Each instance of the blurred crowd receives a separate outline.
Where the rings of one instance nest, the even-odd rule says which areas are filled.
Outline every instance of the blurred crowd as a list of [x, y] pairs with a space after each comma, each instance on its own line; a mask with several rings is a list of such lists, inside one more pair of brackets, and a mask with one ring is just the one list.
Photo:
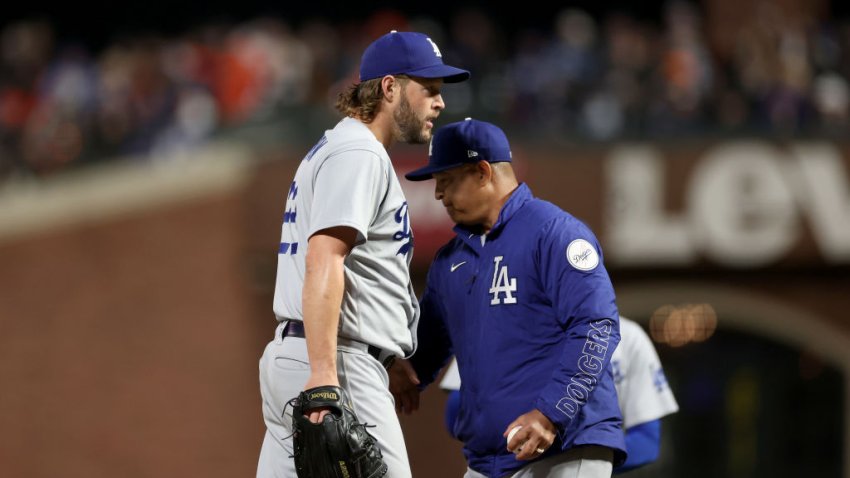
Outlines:
[[156, 158], [203, 143], [221, 133], [287, 119], [291, 125], [332, 114], [336, 94], [357, 78], [359, 58], [365, 45], [390, 29], [426, 31], [440, 46], [445, 60], [473, 71], [473, 80], [444, 89], [451, 116], [474, 116], [499, 123], [516, 135], [557, 136], [576, 141], [659, 140], [737, 135], [842, 137], [850, 125], [850, 20], [784, 12], [767, 2], [748, 14], [720, 21], [688, 3], [671, 2], [654, 21], [612, 11], [597, 17], [578, 9], [563, 9], [546, 28], [504, 29], [487, 11], [470, 7], [457, 10], [446, 21], [381, 9], [363, 21], [333, 22], [317, 19], [289, 23], [285, 18], [261, 17], [239, 24], [210, 23], [175, 35], [123, 35], [95, 51], [57, 36], [49, 21], [22, 20], [6, 25], [0, 33], [0, 180], [15, 175], [45, 176], [73, 165], [119, 157]]

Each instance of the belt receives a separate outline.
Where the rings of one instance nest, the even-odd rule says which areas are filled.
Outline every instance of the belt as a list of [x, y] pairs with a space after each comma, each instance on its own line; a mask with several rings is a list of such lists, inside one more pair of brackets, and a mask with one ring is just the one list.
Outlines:
[[[385, 369], [389, 369], [395, 360], [395, 355], [389, 352], [384, 351], [378, 347], [354, 340], [342, 338], [338, 338], [338, 343], [355, 346], [366, 347], [365, 351], [383, 365]], [[288, 320], [281, 333], [281, 337], [294, 337], [305, 338], [305, 329], [302, 321], [298, 321]]]

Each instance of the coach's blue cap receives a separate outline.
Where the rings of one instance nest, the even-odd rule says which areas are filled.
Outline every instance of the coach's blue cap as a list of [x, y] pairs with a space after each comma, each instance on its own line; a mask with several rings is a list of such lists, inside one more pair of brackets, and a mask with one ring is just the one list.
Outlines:
[[469, 78], [469, 71], [446, 65], [442, 62], [442, 55], [436, 44], [427, 36], [421, 33], [413, 32], [399, 32], [394, 30], [379, 38], [369, 45], [363, 54], [360, 67], [360, 82], [365, 81], [389, 75], [405, 74], [422, 78], [441, 78], [447, 83], [461, 82]]
[[476, 163], [482, 160], [490, 162], [510, 162], [512, 157], [509, 142], [504, 132], [498, 127], [489, 123], [468, 118], [463, 121], [449, 124], [439, 129], [434, 135], [430, 145], [428, 165], [424, 167], [405, 174], [406, 179], [413, 181], [418, 181], [430, 179], [433, 173], [444, 171], [465, 164]]

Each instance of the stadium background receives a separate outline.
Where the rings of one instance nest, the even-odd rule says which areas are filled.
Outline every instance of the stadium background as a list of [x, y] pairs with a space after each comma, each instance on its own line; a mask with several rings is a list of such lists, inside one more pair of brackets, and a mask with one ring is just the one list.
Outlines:
[[[539, 196], [557, 203], [589, 223], [602, 242], [622, 312], [642, 323], [655, 340], [682, 411], [665, 419], [661, 460], [630, 476], [850, 477], [850, 421], [847, 382], [850, 366], [850, 326], [846, 312], [850, 287], [850, 92], [850, 18], [842, 2], [708, 0], [700, 3], [580, 3], [498, 11], [483, 3], [433, 2], [416, 7], [210, 2], [199, 8], [150, 1], [144, 9], [66, 3], [46, 11], [17, 3], [3, 13], [0, 42], [0, 475], [17, 477], [136, 476], [252, 476], [263, 434], [255, 365], [274, 325], [270, 306], [284, 189], [303, 153], [333, 121], [333, 94], [353, 79], [364, 44], [391, 28], [424, 30], [436, 38], [447, 60], [472, 69], [474, 81], [444, 89], [449, 108], [440, 124], [470, 116], [497, 122], [509, 132], [519, 172]], [[432, 386], [418, 415], [402, 419], [415, 476], [461, 475], [460, 447], [441, 428], [444, 394]], [[406, 184], [416, 238], [415, 276], [419, 290], [429, 259], [450, 227], [427, 185]], [[425, 160], [421, 149], [399, 146], [390, 151], [401, 173]]]

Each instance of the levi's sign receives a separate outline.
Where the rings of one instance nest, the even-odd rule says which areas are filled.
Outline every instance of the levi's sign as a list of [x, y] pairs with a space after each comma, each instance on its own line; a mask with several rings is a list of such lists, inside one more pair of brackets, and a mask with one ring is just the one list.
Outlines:
[[606, 194], [603, 215], [605, 235], [603, 243], [608, 260], [613, 264], [628, 266], [678, 266], [690, 264], [702, 259], [727, 267], [750, 268], [767, 266], [792, 255], [803, 257], [807, 262], [817, 258], [829, 264], [850, 264], [850, 192], [847, 163], [835, 145], [828, 143], [796, 143], [782, 149], [769, 142], [753, 141], [721, 142], [706, 151], [684, 177], [671, 178], [666, 170], [671, 164], [657, 148], [641, 145], [615, 148], [606, 156], [604, 173]]

